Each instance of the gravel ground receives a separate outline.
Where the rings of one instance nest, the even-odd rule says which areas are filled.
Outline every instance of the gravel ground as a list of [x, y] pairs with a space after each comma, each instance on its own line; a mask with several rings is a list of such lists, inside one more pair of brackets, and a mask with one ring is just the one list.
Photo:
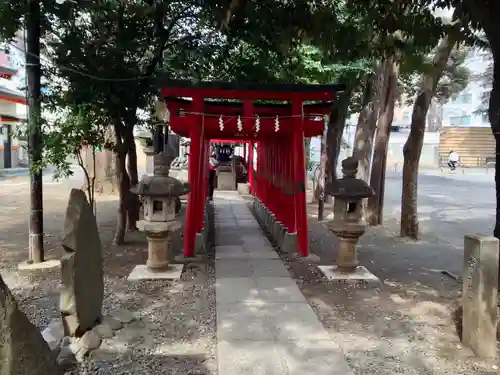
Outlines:
[[[431, 234], [424, 234], [419, 242], [401, 240], [397, 235], [398, 222], [389, 221], [382, 227], [370, 229], [361, 239], [359, 249], [359, 261], [382, 280], [381, 287], [348, 286], [326, 281], [315, 265], [283, 256], [294, 277], [298, 280], [299, 286], [336, 342], [341, 345], [355, 375], [376, 374], [431, 374], [435, 375], [464, 374], [490, 375], [499, 373], [500, 361], [484, 361], [474, 358], [472, 352], [462, 346], [458, 338], [452, 316], [461, 286], [453, 280], [442, 275], [440, 270], [451, 270], [456, 273], [461, 269], [462, 253], [448, 242], [440, 241]], [[315, 219], [316, 205], [310, 205], [310, 251], [321, 259], [319, 264], [333, 264], [336, 256], [338, 240], [326, 227]]]
[[281, 257], [297, 282], [301, 290], [334, 340], [340, 345], [355, 375], [379, 374], [384, 375], [406, 374], [453, 375], [467, 374], [490, 375], [499, 373], [500, 361], [484, 361], [474, 358], [473, 353], [460, 344], [452, 318], [452, 312], [459, 294], [459, 284], [440, 274], [441, 269], [460, 269], [462, 258], [449, 243], [441, 243], [431, 236], [426, 236], [419, 242], [404, 241], [396, 237], [395, 224], [389, 222], [386, 226], [369, 230], [360, 241], [359, 254], [360, 263], [381, 278], [382, 283], [379, 287], [348, 285], [328, 282], [316, 266], [334, 263], [338, 246], [338, 238], [321, 223], [315, 219], [316, 205], [310, 205], [309, 235], [311, 253], [318, 256], [320, 260], [312, 263], [281, 253]]
[[[128, 233], [126, 245], [118, 247], [111, 244], [115, 222], [116, 198], [100, 196], [98, 200], [98, 223], [104, 251], [105, 293], [103, 313], [107, 314], [122, 308], [135, 312], [140, 316], [140, 320], [123, 330], [109, 342], [107, 354], [69, 372], [67, 374], [104, 374], [108, 375], [165, 373], [172, 374], [215, 374], [217, 370], [215, 336], [215, 301], [213, 260], [205, 265], [186, 265], [181, 281], [149, 281], [129, 283], [125, 280], [134, 265], [144, 263], [147, 257], [145, 236], [141, 232]], [[18, 262], [27, 259], [27, 181], [20, 179], [4, 181], [0, 187], [0, 202], [4, 207], [4, 213], [0, 217], [0, 272], [18, 299], [20, 306], [32, 322], [42, 329], [53, 319], [58, 317], [58, 298], [59, 274], [55, 272], [28, 279], [17, 274], [16, 267]], [[45, 223], [47, 258], [57, 257], [70, 183], [62, 183], [45, 186]], [[171, 248], [175, 254], [182, 249], [182, 228], [172, 237]]]

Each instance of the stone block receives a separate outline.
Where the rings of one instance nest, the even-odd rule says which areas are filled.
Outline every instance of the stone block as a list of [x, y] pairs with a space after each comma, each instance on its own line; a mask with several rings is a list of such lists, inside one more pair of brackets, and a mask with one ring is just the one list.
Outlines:
[[47, 260], [43, 262], [37, 263], [22, 262], [18, 266], [18, 272], [22, 275], [29, 276], [42, 274], [46, 272], [49, 272], [60, 269], [61, 263], [59, 259], [54, 259], [52, 260]]
[[499, 241], [495, 237], [476, 235], [469, 235], [464, 237], [463, 293], [462, 301], [463, 305], [463, 314], [462, 323], [463, 327], [462, 340], [465, 346], [470, 347], [477, 356], [487, 358], [497, 357], [497, 342], [496, 335], [497, 331], [498, 305]]
[[62, 287], [60, 301], [60, 310], [62, 314], [65, 328], [65, 334], [69, 336], [80, 335], [87, 331], [100, 322], [101, 318], [101, 312], [104, 294], [103, 267], [102, 249], [96, 219], [83, 191], [78, 189], [72, 189], [70, 195], [65, 218], [62, 246], [64, 250], [64, 254], [61, 259], [61, 271]]
[[76, 365], [77, 361], [74, 354], [69, 347], [65, 346], [67, 347], [62, 347], [57, 357], [57, 363], [59, 367], [63, 370], [66, 370]]
[[249, 195], [249, 184], [247, 183], [238, 183], [237, 186], [238, 192], [242, 195]]
[[32, 324], [26, 316], [20, 309], [13, 295], [0, 275], [0, 374], [5, 375], [18, 375], [22, 374], [37, 375], [50, 375], [59, 373], [55, 357], [36, 326]]
[[113, 331], [110, 325], [109, 325], [105, 323], [101, 323], [93, 328], [93, 331], [102, 339], [108, 339], [113, 337]]
[[119, 320], [111, 317], [107, 317], [107, 316], [103, 318], [102, 323], [107, 325], [114, 331], [118, 330], [122, 328], [122, 322]]
[[273, 229], [273, 238], [280, 248], [281, 247], [283, 240], [283, 229], [282, 231], [283, 226], [281, 222], [279, 221], [275, 221]]
[[295, 233], [291, 233], [285, 232], [283, 239], [283, 244], [282, 242], [281, 250], [286, 253], [292, 254], [297, 253], [297, 234]]
[[323, 273], [328, 280], [340, 283], [357, 284], [380, 284], [380, 279], [363, 266], [358, 266], [354, 272], [346, 272], [340, 271], [336, 265], [332, 266], [318, 266], [319, 270]]
[[281, 357], [277, 352], [275, 343], [271, 341], [240, 340], [236, 341], [224, 341], [220, 340], [217, 345], [218, 365], [218, 375], [287, 375], [289, 372]]
[[42, 336], [48, 344], [50, 349], [54, 350], [58, 347], [62, 340], [64, 336], [64, 327], [61, 319], [53, 319], [48, 325], [42, 332]]
[[273, 334], [266, 320], [266, 311], [262, 305], [237, 303], [235, 304], [225, 304], [217, 306], [217, 337], [218, 341], [231, 340], [244, 340], [273, 341]]
[[180, 279], [182, 272], [183, 268], [183, 264], [170, 264], [167, 268], [160, 271], [154, 271], [149, 268], [145, 265], [136, 265], [126, 280], [130, 281], [150, 280], [165, 279], [173, 279], [175, 280]]
[[203, 253], [207, 252], [206, 251], [206, 237], [203, 232], [199, 233], [196, 233], [195, 240], [195, 250], [196, 254]]
[[305, 374], [326, 375], [353, 375], [353, 371], [350, 368], [339, 346], [331, 340], [303, 340], [299, 341], [280, 343], [277, 348], [279, 356], [286, 365], [289, 370], [288, 375], [301, 375]]
[[218, 171], [217, 176], [217, 190], [223, 190], [232, 191], [236, 190], [236, 180], [234, 175], [232, 172]]

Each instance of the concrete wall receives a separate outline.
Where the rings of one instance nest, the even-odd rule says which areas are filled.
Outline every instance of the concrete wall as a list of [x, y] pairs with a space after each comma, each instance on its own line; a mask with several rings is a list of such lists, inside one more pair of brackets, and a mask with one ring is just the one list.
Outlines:
[[[424, 168], [438, 168], [440, 134], [437, 132], [426, 132], [424, 136], [424, 143], [420, 162], [420, 166]], [[399, 167], [403, 161], [403, 148], [409, 134], [409, 129], [403, 129], [398, 132], [391, 132], [388, 149], [387, 162], [387, 168]], [[341, 149], [339, 156], [339, 167], [341, 161], [352, 154], [355, 136], [355, 125], [345, 127], [344, 138], [348, 146]], [[311, 143], [312, 154], [310, 159], [319, 164], [320, 154], [320, 138], [312, 138]]]

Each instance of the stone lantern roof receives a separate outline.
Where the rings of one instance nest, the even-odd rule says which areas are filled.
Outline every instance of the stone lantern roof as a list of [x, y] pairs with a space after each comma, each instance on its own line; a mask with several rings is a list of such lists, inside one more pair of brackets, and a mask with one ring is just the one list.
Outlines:
[[325, 192], [329, 195], [343, 199], [360, 199], [372, 197], [374, 193], [373, 189], [363, 180], [356, 178], [356, 176], [358, 169], [358, 160], [354, 157], [348, 157], [342, 161], [342, 169], [343, 177], [328, 185]]
[[154, 172], [153, 176], [146, 176], [140, 181], [138, 185], [129, 190], [133, 193], [141, 196], [160, 197], [179, 197], [186, 194], [189, 190], [189, 186], [174, 178], [169, 176], [171, 157], [166, 152], [162, 152], [154, 156]]

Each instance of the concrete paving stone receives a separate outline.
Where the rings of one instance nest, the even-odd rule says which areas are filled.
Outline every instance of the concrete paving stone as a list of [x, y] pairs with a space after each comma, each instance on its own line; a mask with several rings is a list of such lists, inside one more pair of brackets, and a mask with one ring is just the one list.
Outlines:
[[294, 279], [282, 277], [271, 277], [269, 278], [259, 278], [255, 279], [259, 299], [267, 303], [299, 302], [308, 303], [298, 287]]
[[256, 222], [252, 222], [248, 221], [244, 222], [240, 221], [237, 221], [237, 223], [238, 227], [243, 228], [255, 228], [260, 230], [260, 227], [258, 223]]
[[288, 371], [286, 365], [279, 356], [276, 345], [272, 342], [244, 341], [238, 341], [224, 341], [218, 342], [217, 348], [218, 364], [218, 375], [287, 375]]
[[233, 210], [233, 213], [236, 218], [243, 220], [255, 220], [253, 214], [248, 210]]
[[282, 260], [278, 260], [270, 259], [271, 260], [263, 259], [252, 259], [251, 262], [252, 275], [256, 278], [267, 277], [291, 277], [288, 271], [283, 264]]
[[338, 345], [330, 340], [320, 340], [316, 341], [304, 340], [298, 340], [293, 342], [279, 343], [277, 346], [277, 351], [287, 368], [289, 375], [302, 375], [306, 374], [323, 375], [352, 375], [353, 373]]
[[245, 211], [237, 211], [233, 212], [237, 219], [242, 220], [255, 220], [254, 216], [253, 215], [249, 210]]
[[227, 230], [237, 230], [238, 228], [238, 226], [236, 222], [232, 223], [230, 222], [226, 222], [224, 223], [218, 223], [216, 224], [216, 228], [220, 230], [220, 229]]
[[252, 235], [241, 235], [242, 239], [245, 243], [254, 244], [259, 244], [270, 245], [269, 241], [265, 236], [261, 229], [260, 231]]
[[216, 246], [215, 249], [215, 255], [216, 259], [244, 259], [248, 258], [248, 254], [244, 251], [243, 246], [231, 245], [227, 246]]
[[217, 279], [215, 283], [216, 293], [216, 303], [218, 307], [221, 304], [234, 303], [260, 301], [257, 287], [255, 279], [251, 278], [245, 278], [242, 277], [238, 278], [223, 278]]
[[244, 252], [253, 253], [257, 252], [260, 253], [276, 253], [276, 252], [271, 244], [262, 242], [263, 243], [257, 242], [248, 242], [243, 241], [243, 250]]
[[222, 210], [216, 210], [215, 212], [215, 216], [219, 218], [235, 217], [231, 209], [224, 209]]
[[267, 310], [262, 305], [238, 303], [236, 304], [221, 304], [217, 306], [217, 341], [230, 340], [273, 341], [274, 334], [266, 317]]
[[331, 340], [331, 337], [325, 329], [308, 303], [302, 303], [290, 302], [292, 303], [266, 304], [268, 314], [268, 318], [272, 329], [275, 334], [275, 339], [279, 341], [310, 340]]
[[232, 223], [236, 223], [236, 218], [230, 217], [224, 217], [222, 218], [216, 218], [214, 221], [215, 224], [221, 224]]
[[247, 277], [251, 277], [253, 274], [252, 266], [250, 261], [246, 260], [221, 259], [215, 261], [216, 273], [216, 278], [224, 278]]
[[260, 260], [267, 259], [273, 260], [276, 259], [280, 259], [279, 255], [272, 249], [271, 250], [267, 250], [255, 249], [255, 251], [244, 251], [245, 258], [248, 259], [253, 259], [257, 260], [262, 259]]
[[243, 246], [243, 242], [239, 237], [232, 235], [234, 236], [229, 236], [223, 232], [216, 231], [215, 234], [215, 244], [218, 246]]
[[245, 236], [256, 236], [262, 233], [262, 229], [261, 228], [257, 226], [258, 227], [239, 227], [239, 237], [241, 238]]

